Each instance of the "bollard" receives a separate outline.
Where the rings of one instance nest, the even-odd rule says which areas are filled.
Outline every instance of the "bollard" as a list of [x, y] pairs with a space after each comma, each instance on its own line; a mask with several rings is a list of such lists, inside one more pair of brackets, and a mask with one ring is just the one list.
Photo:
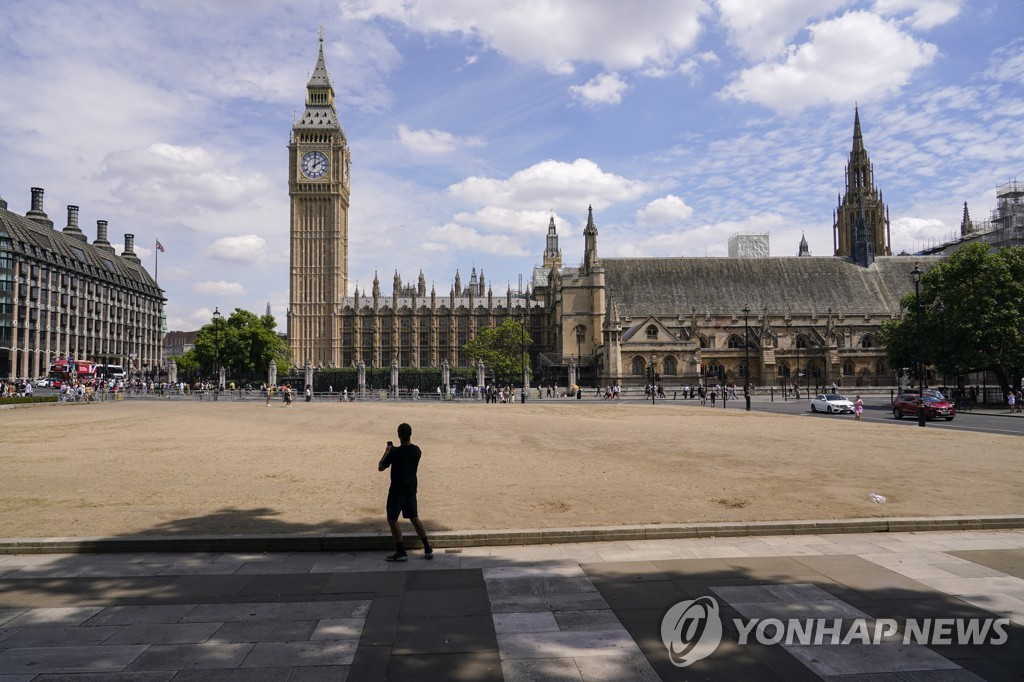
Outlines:
[[770, 389], [771, 401], [772, 402], [774, 402], [774, 387], [771, 387]]

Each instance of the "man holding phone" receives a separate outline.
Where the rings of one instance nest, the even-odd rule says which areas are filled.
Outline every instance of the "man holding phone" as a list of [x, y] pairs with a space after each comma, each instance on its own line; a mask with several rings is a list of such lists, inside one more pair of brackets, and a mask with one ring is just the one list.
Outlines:
[[423, 544], [425, 559], [433, 559], [433, 552], [424, 527], [418, 516], [416, 495], [417, 489], [417, 470], [421, 455], [421, 451], [419, 447], [411, 443], [411, 426], [403, 422], [396, 430], [401, 444], [396, 448], [390, 440], [378, 466], [379, 472], [391, 467], [391, 482], [388, 494], [386, 507], [388, 524], [396, 544], [396, 552], [386, 557], [389, 562], [406, 561], [408, 557], [404, 547], [402, 533], [399, 523], [399, 514], [410, 520]]

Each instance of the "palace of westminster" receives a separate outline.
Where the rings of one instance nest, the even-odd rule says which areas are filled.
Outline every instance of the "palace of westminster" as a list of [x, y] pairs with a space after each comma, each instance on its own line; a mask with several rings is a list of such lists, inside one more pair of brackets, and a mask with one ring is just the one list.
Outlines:
[[[564, 266], [554, 219], [549, 222], [541, 263], [535, 267], [524, 291], [493, 292], [484, 275], [473, 270], [465, 284], [458, 273], [448, 292], [428, 291], [422, 270], [414, 283], [403, 281], [397, 272], [386, 294], [375, 276], [371, 290], [348, 292], [348, 216], [350, 196], [350, 151], [334, 103], [334, 90], [324, 61], [322, 37], [318, 59], [308, 83], [305, 109], [293, 126], [289, 142], [290, 250], [288, 337], [294, 364], [324, 367], [407, 367], [474, 366], [462, 347], [481, 329], [511, 318], [524, 323], [533, 342], [529, 349], [534, 383], [643, 384], [651, 366], [667, 386], [697, 382], [705, 375], [761, 385], [789, 384], [801, 375], [821, 384], [890, 385], [896, 381], [877, 336], [882, 322], [901, 316], [900, 299], [914, 289], [910, 274], [916, 262], [926, 270], [960, 243], [980, 239], [994, 244], [1024, 234], [1024, 186], [1001, 187], [991, 225], [973, 225], [965, 208], [960, 240], [913, 257], [891, 255], [888, 212], [874, 178], [856, 110], [844, 190], [833, 218], [834, 254], [812, 257], [803, 238], [793, 257], [768, 257], [767, 235], [740, 235], [730, 240], [730, 257], [606, 258], [599, 255], [597, 221], [589, 210], [579, 266]], [[164, 293], [133, 253], [133, 236], [126, 233], [124, 253], [117, 256], [107, 240], [107, 221], [97, 221], [97, 237], [91, 244], [78, 226], [78, 206], [68, 206], [68, 225], [57, 231], [43, 210], [43, 189], [33, 187], [32, 208], [25, 216], [11, 211], [0, 197], [0, 377], [41, 377], [56, 356], [115, 362], [139, 371], [166, 364], [161, 348]]]

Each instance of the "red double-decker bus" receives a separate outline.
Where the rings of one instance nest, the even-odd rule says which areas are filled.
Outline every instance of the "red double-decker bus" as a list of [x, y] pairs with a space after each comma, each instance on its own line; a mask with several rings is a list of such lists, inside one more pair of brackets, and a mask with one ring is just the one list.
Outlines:
[[98, 365], [96, 363], [89, 361], [59, 359], [50, 366], [49, 377], [54, 384], [58, 382], [89, 381], [96, 378]]

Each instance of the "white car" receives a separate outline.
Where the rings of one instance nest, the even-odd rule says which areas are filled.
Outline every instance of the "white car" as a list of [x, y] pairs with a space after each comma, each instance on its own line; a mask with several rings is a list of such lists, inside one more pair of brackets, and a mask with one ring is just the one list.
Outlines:
[[36, 380], [35, 385], [37, 387], [45, 387], [49, 386], [49, 380], [45, 378], [41, 378]]
[[810, 406], [812, 412], [841, 413], [853, 413], [854, 409], [854, 404], [844, 396], [837, 394], [817, 394], [811, 401]]

